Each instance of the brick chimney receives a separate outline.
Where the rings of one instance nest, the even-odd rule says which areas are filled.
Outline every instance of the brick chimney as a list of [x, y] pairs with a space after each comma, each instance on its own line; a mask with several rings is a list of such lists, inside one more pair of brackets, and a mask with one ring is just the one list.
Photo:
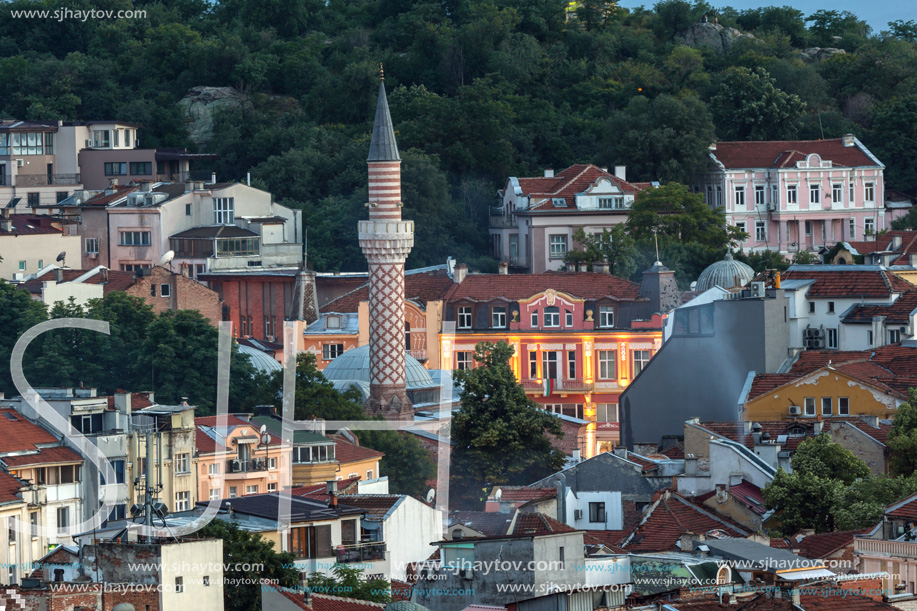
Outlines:
[[852, 134], [847, 134], [842, 137], [843, 147], [853, 147], [855, 144], [855, 136]]
[[467, 264], [461, 263], [455, 266], [454, 270], [453, 279], [456, 284], [461, 284], [467, 276], [468, 271]]
[[508, 273], [508, 264], [505, 262], [500, 262], [498, 266], [498, 273], [502, 275], [507, 275]]

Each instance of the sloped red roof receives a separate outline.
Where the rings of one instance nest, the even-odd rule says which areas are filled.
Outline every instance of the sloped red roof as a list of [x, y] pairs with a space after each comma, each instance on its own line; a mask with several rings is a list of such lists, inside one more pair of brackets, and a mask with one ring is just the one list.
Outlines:
[[469, 274], [460, 284], [456, 284], [446, 297], [449, 302], [464, 299], [476, 301], [487, 301], [501, 297], [510, 301], [525, 299], [549, 289], [565, 293], [581, 299], [592, 299], [607, 298], [623, 300], [639, 299], [639, 285], [631, 281], [608, 274], [588, 272], [548, 272], [539, 274]]
[[[131, 287], [135, 281], [133, 272], [108, 270], [108, 282], [103, 283], [103, 273], [97, 273], [84, 280], [83, 284], [103, 285], [103, 295], [113, 291], [124, 291]], [[23, 287], [30, 292], [36, 294], [40, 293], [44, 282], [54, 280], [55, 276], [53, 271], [23, 283]], [[73, 269], [64, 269], [62, 273], [62, 283], [72, 282], [91, 270]]]
[[726, 518], [719, 516], [709, 509], [700, 507], [674, 491], [666, 490], [657, 493], [657, 500], [650, 506], [641, 523], [635, 527], [622, 547], [632, 552], [679, 551], [677, 544], [682, 534], [688, 533], [699, 534], [710, 534], [710, 536], [745, 537], [749, 533]]
[[385, 609], [386, 605], [382, 603], [378, 603], [354, 599], [314, 593], [311, 594], [311, 604], [307, 605], [304, 600], [304, 595], [299, 592], [295, 592], [283, 589], [277, 590], [289, 601], [305, 611], [365, 611]]
[[[149, 399], [149, 395], [146, 393], [131, 393], [131, 411], [153, 406], [153, 403]], [[114, 408], [115, 398], [113, 395], [107, 397], [109, 409]]]
[[858, 146], [845, 147], [841, 138], [824, 140], [808, 141], [764, 141], [716, 142], [716, 148], [711, 154], [728, 169], [791, 167], [811, 153], [818, 154], [824, 161], [831, 160], [836, 167], [858, 167], [863, 166], [874, 167], [878, 165]]
[[525, 503], [530, 501], [556, 497], [556, 488], [530, 488], [526, 486], [501, 486], [501, 502], [518, 502]]
[[748, 398], [750, 400], [768, 393], [781, 387], [802, 379], [824, 369], [828, 371], [832, 369], [844, 375], [875, 387], [883, 392], [903, 398], [906, 396], [898, 386], [898, 381], [892, 372], [875, 362], [863, 359], [853, 361], [836, 363], [829, 360], [823, 367], [799, 375], [791, 374], [756, 374], [751, 387]]
[[886, 317], [885, 324], [890, 325], [909, 325], [909, 314], [917, 309], [917, 290], [910, 290], [905, 292], [892, 304], [860, 304], [853, 307], [843, 319], [843, 323], [864, 323], [871, 324], [873, 317], [880, 316]]
[[[325, 501], [328, 499], [327, 487], [327, 483], [323, 483], [293, 488], [289, 491], [292, 496], [305, 496]], [[337, 480], [338, 494], [356, 493], [356, 487], [350, 490], [352, 486], [362, 479], [358, 476], [342, 480]]]
[[856, 535], [863, 534], [870, 531], [872, 529], [860, 529], [862, 530], [840, 531], [810, 535], [805, 537], [795, 546], [799, 551], [799, 555], [812, 559], [823, 559], [835, 552], [847, 546], [852, 546]]
[[886, 513], [889, 517], [907, 520], [917, 520], [917, 495], [914, 499], [891, 511]]
[[[623, 193], [636, 193], [643, 188], [621, 179], [609, 172], [591, 164], [576, 164], [557, 173], [552, 177], [523, 177], [517, 179], [523, 195], [529, 197], [531, 201], [529, 212], [535, 212], [547, 210], [576, 210], [576, 195], [584, 192], [600, 179], [605, 179], [610, 181], [620, 188]], [[566, 206], [557, 207], [553, 202], [553, 198], [564, 198]]]
[[403, 497], [401, 495], [383, 494], [358, 494], [356, 495], [340, 495], [338, 498], [339, 504], [364, 509], [368, 515], [381, 517], [386, 515]]
[[512, 513], [503, 513], [476, 511], [455, 511], [450, 514], [449, 521], [449, 528], [458, 525], [462, 525], [479, 532], [486, 536], [500, 536], [506, 534], [512, 520]]
[[[199, 427], [217, 427], [217, 416], [195, 417], [196, 433], [196, 440], [197, 448], [199, 453], [213, 453], [225, 449], [221, 446], [218, 447], [218, 443]], [[238, 426], [244, 426], [252, 428], [253, 434], [258, 435], [259, 428], [256, 424], [246, 421], [235, 415], [229, 413], [226, 417], [227, 432]], [[279, 446], [281, 443], [279, 436], [272, 436], [269, 446]]]
[[[405, 299], [414, 301], [419, 304], [425, 306], [428, 301], [442, 300], [454, 283], [445, 269], [436, 269], [425, 273], [405, 273]], [[358, 311], [359, 303], [369, 299], [368, 293], [369, 287], [368, 281], [364, 281], [360, 286], [322, 306], [320, 312], [353, 313]]]
[[834, 584], [823, 587], [825, 591], [811, 594], [812, 588], [802, 588], [806, 593], [800, 597], [800, 607], [806, 611], [892, 611], [898, 609], [897, 607], [862, 596], [839, 592], [839, 588]]
[[622, 550], [621, 544], [623, 540], [629, 532], [629, 530], [589, 530], [587, 532], [589, 536], [597, 540], [614, 551]]
[[49, 215], [17, 214], [11, 214], [9, 218], [11, 222], [11, 229], [8, 231], [0, 228], [0, 236], [32, 235], [43, 234], [63, 234], [63, 227], [61, 221]]
[[820, 350], [806, 350], [799, 354], [797, 361], [791, 367], [789, 373], [799, 376], [806, 374], [821, 368], [829, 364], [829, 362], [833, 364], [844, 363], [859, 360], [868, 359], [872, 353], [871, 351], [842, 351]]
[[790, 549], [793, 547], [788, 540], [784, 538], [770, 538], [770, 547], [775, 548]]
[[381, 458], [385, 453], [362, 446], [358, 446], [339, 438], [334, 439], [336, 445], [335, 452], [336, 463], [344, 464], [364, 460], [375, 458]]
[[[812, 423], [808, 421], [793, 422], [789, 421], [756, 421], [761, 427], [761, 432], [769, 435], [770, 441], [776, 441], [780, 435], [787, 435], [787, 441], [783, 449], [794, 452], [804, 440], [815, 435]], [[746, 446], [750, 449], [754, 449], [754, 438], [751, 432], [745, 433], [745, 422], [701, 422], [700, 426], [716, 434]], [[789, 431], [803, 426], [806, 435], [790, 435]]]
[[515, 521], [513, 525], [512, 531], [506, 534], [520, 535], [531, 534], [539, 535], [554, 533], [572, 532], [576, 530], [568, 525], [546, 515], [539, 513], [517, 513]]
[[34, 465], [64, 463], [79, 463], [83, 462], [83, 458], [75, 452], [69, 448], [61, 446], [55, 446], [43, 448], [36, 454], [27, 454], [12, 456], [7, 456], [2, 459], [11, 469]]
[[764, 497], [760, 488], [749, 482], [743, 479], [739, 485], [730, 486], [729, 493], [735, 500], [745, 506], [757, 515], [763, 515], [766, 513]]
[[850, 420], [849, 423], [878, 441], [883, 444], [887, 444], [888, 435], [894, 426], [891, 424], [880, 422], [878, 423], [878, 427], [874, 427], [870, 424], [861, 420]]
[[23, 485], [18, 479], [4, 472], [0, 471], [0, 504], [15, 502], [22, 500], [19, 492]]
[[59, 441], [55, 436], [43, 428], [31, 422], [12, 408], [1, 408], [0, 413], [0, 429], [2, 433], [0, 437], [0, 453], [34, 450], [41, 444], [54, 444]]
[[747, 399], [755, 398], [774, 390], [796, 379], [801, 376], [790, 374], [777, 374], [757, 373], [753, 379]]
[[825, 271], [817, 271], [793, 266], [781, 275], [782, 279], [789, 280], [815, 280], [814, 284], [808, 288], [807, 297], [863, 297], [886, 298], [893, 294], [914, 290], [914, 285], [900, 278], [890, 271], [873, 269], [860, 270], [852, 269]]
[[114, 201], [127, 196], [130, 193], [139, 189], [139, 185], [126, 185], [114, 187], [112, 193], [106, 194], [106, 191], [102, 191], [97, 195], [83, 202], [80, 206], [91, 207], [103, 207]]

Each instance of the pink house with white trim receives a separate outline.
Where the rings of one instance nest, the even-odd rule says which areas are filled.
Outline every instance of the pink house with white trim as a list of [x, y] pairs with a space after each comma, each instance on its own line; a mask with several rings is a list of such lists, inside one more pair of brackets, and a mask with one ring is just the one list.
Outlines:
[[739, 227], [749, 234], [749, 238], [739, 246], [747, 251], [771, 250], [790, 255], [801, 250], [815, 251], [824, 246], [831, 247], [839, 241], [865, 240], [886, 228], [883, 165], [855, 136], [848, 135], [838, 139], [806, 141], [718, 142], [711, 146], [713, 169], [703, 176], [698, 188], [710, 206], [724, 208], [728, 224]]

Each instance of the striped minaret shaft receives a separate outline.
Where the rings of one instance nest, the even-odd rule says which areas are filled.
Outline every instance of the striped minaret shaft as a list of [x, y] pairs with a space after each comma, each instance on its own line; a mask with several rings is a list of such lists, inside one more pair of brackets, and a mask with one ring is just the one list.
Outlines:
[[391, 419], [409, 419], [413, 417], [413, 410], [406, 393], [405, 380], [404, 263], [413, 245], [413, 221], [401, 221], [401, 161], [395, 138], [383, 81], [380, 85], [379, 95], [368, 162], [369, 198], [369, 221], [359, 221], [359, 242], [369, 264], [369, 286], [370, 394], [365, 407], [372, 414], [380, 413]]

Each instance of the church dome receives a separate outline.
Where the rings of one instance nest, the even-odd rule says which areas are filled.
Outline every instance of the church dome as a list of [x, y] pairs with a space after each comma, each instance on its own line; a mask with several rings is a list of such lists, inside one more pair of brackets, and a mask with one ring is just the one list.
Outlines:
[[[369, 344], [346, 351], [334, 359], [323, 371], [324, 376], [338, 387], [340, 382], [344, 382], [369, 385], [370, 381], [370, 362]], [[407, 390], [433, 388], [437, 386], [428, 372], [412, 355], [405, 353], [405, 378]]]
[[701, 274], [697, 281], [695, 289], [698, 294], [716, 286], [726, 289], [744, 286], [750, 282], [755, 275], [754, 270], [745, 263], [734, 260], [731, 253], [727, 252], [724, 260], [716, 262], [706, 268]]

